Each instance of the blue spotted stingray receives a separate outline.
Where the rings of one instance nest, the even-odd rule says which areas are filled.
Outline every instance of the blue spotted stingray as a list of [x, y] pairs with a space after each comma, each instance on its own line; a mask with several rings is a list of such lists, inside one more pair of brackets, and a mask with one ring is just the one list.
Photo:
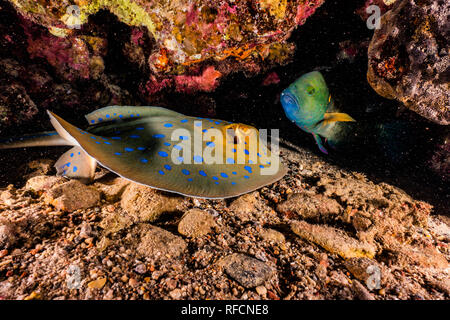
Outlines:
[[[257, 156], [251, 156], [244, 133], [255, 128], [242, 124], [237, 124], [219, 120], [190, 117], [161, 107], [129, 107], [111, 106], [93, 112], [85, 116], [90, 125], [86, 130], [75, 127], [55, 114], [48, 112], [52, 124], [56, 131], [25, 136], [0, 143], [0, 149], [39, 146], [54, 146], [69, 145], [73, 147], [61, 156], [55, 165], [58, 174], [70, 178], [89, 180], [93, 178], [97, 163], [115, 173], [129, 180], [158, 189], [194, 197], [207, 198], [224, 198], [237, 196], [257, 189], [281, 179], [287, 173], [285, 168], [280, 161], [275, 171], [270, 174], [264, 174], [262, 169], [270, 167], [274, 158], [265, 144], [259, 144]], [[189, 142], [200, 132], [205, 135], [212, 129], [217, 129], [224, 133], [222, 140], [202, 139], [200, 150]], [[218, 153], [219, 160], [213, 163], [205, 161], [204, 154], [217, 155], [215, 150], [223, 150]], [[174, 151], [180, 156], [173, 157]]]

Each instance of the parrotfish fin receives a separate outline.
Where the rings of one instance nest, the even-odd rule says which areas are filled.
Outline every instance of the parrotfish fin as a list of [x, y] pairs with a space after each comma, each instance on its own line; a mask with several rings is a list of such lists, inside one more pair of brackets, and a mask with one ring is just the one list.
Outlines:
[[324, 125], [325, 125], [329, 124], [333, 122], [353, 122], [357, 121], [355, 120], [349, 115], [345, 113], [326, 113], [325, 112], [323, 121]]
[[81, 180], [84, 182], [88, 182], [92, 180], [94, 176], [97, 162], [94, 158], [90, 157], [87, 153], [83, 151], [81, 147], [76, 146], [71, 149], [62, 155], [56, 163], [55, 162], [55, 167], [57, 171], [57, 175]]
[[327, 150], [324, 147], [321, 140], [320, 136], [318, 134], [312, 133], [313, 136], [321, 152], [326, 153], [324, 154], [328, 154]]
[[55, 130], [50, 132], [44, 132], [26, 135], [18, 137], [12, 137], [0, 140], [0, 149], [10, 149], [17, 148], [34, 147], [55, 146], [59, 146], [72, 145], [60, 136], [58, 134]]
[[181, 116], [181, 114], [164, 108], [158, 107], [127, 106], [110, 106], [92, 112], [85, 116], [87, 120], [90, 125], [95, 125], [101, 123], [116, 121], [121, 120], [133, 119], [145, 117], [170, 116]]

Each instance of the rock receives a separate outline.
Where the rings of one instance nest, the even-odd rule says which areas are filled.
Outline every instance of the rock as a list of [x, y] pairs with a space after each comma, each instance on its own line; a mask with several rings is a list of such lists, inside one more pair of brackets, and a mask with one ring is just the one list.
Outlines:
[[320, 218], [328, 218], [339, 215], [339, 214], [343, 209], [336, 200], [324, 196], [320, 194], [312, 195], [305, 193], [295, 193], [290, 195], [288, 199], [277, 206], [277, 211], [289, 217], [300, 217], [306, 219], [313, 219], [317, 220]]
[[184, 214], [180, 221], [178, 225], [178, 232], [183, 235], [189, 237], [200, 237], [205, 235], [212, 231], [210, 230], [215, 227], [216, 223], [213, 216], [212, 216], [206, 211], [198, 209], [191, 209]]
[[283, 234], [273, 229], [263, 229], [260, 231], [260, 235], [263, 240], [268, 241], [272, 241], [276, 243], [283, 243], [285, 242], [285, 238]]
[[103, 198], [108, 202], [115, 202], [119, 200], [123, 193], [125, 189], [131, 182], [123, 178], [117, 177], [114, 178], [108, 177], [102, 179], [94, 184], [93, 186], [98, 189], [101, 193]]
[[387, 98], [399, 100], [407, 107], [424, 117], [439, 124], [446, 125], [450, 124], [450, 93], [449, 86], [450, 50], [446, 42], [450, 36], [448, 26], [448, 13], [450, 9], [450, 5], [448, 1], [433, 0], [424, 2], [411, 0], [396, 1], [391, 10], [381, 17], [381, 27], [375, 31], [368, 50], [369, 64], [367, 79], [377, 93]]
[[52, 176], [44, 176], [40, 175], [42, 176], [36, 176], [28, 180], [26, 184], [25, 189], [40, 193], [48, 190], [56, 186], [64, 183], [68, 180], [62, 177]]
[[354, 277], [361, 281], [365, 283], [367, 287], [371, 290], [376, 289], [380, 289], [382, 284], [386, 281], [386, 270], [380, 266], [376, 260], [368, 258], [362, 257], [364, 258], [353, 258], [347, 259], [344, 263], [345, 267], [351, 272]]
[[12, 247], [17, 242], [17, 238], [13, 226], [10, 224], [0, 224], [0, 249], [8, 249]]
[[256, 289], [255, 289], [258, 294], [258, 295], [263, 296], [265, 296], [267, 294], [267, 290], [265, 286], [257, 286]]
[[354, 280], [353, 283], [353, 289], [358, 299], [363, 300], [375, 300], [375, 299], [372, 295], [358, 280]]
[[243, 195], [239, 197], [230, 204], [229, 209], [241, 215], [247, 215], [255, 211], [256, 210], [257, 200], [257, 193], [253, 192], [255, 193], [250, 193]]
[[425, 247], [417, 246], [413, 246], [405, 244], [399, 244], [390, 248], [392, 255], [392, 261], [399, 265], [404, 267], [414, 265], [426, 268], [430, 268], [445, 269], [450, 267], [449, 263], [443, 254], [440, 253], [435, 247], [429, 246]]
[[[286, 41], [294, 29], [305, 22], [324, 1], [320, 0], [297, 0], [289, 1], [273, 0], [256, 3], [245, 1], [207, 1], [203, 0], [193, 3], [189, 0], [179, 0], [175, 2], [159, 1], [121, 1], [109, 0], [93, 2], [78, 2], [75, 12], [70, 10], [66, 4], [59, 1], [52, 0], [42, 3], [32, 0], [10, 1], [23, 19], [22, 26], [25, 30], [27, 50], [32, 57], [38, 57], [46, 60], [60, 76], [71, 81], [82, 79], [101, 78], [105, 68], [103, 58], [108, 50], [107, 34], [115, 32], [108, 19], [102, 26], [102, 32], [94, 33], [84, 30], [93, 30], [100, 27], [90, 17], [102, 11], [107, 11], [114, 15], [120, 23], [126, 24], [131, 31], [117, 36], [112, 47], [118, 47], [137, 70], [151, 70], [148, 81], [142, 85], [146, 95], [155, 93], [167, 87], [173, 87], [178, 91], [186, 92], [214, 90], [218, 83], [217, 78], [226, 74], [239, 71], [256, 72], [287, 61], [296, 47]], [[17, 37], [12, 33], [12, 38]]]
[[221, 264], [224, 268], [226, 273], [232, 278], [238, 282], [243, 286], [247, 288], [253, 288], [262, 285], [266, 281], [273, 275], [274, 271], [272, 268], [265, 263], [261, 261], [243, 254], [233, 254], [224, 258], [221, 262]]
[[181, 289], [177, 289], [179, 288], [172, 290], [169, 294], [171, 298], [175, 300], [179, 300], [181, 298], [182, 294], [182, 293]]
[[50, 159], [37, 159], [39, 160], [34, 160], [30, 162], [29, 162], [24, 166], [27, 173], [24, 176], [25, 179], [28, 180], [34, 177], [39, 176], [46, 175], [50, 173], [54, 170], [54, 165], [55, 161]]
[[87, 186], [76, 180], [71, 180], [71, 181], [55, 186], [46, 193], [44, 201], [54, 206], [59, 210], [71, 212], [77, 210], [90, 208], [100, 203], [100, 193], [92, 187]]
[[303, 239], [310, 241], [322, 247], [328, 251], [339, 255], [345, 259], [356, 257], [364, 257], [373, 258], [376, 253], [376, 247], [370, 243], [359, 241], [349, 236], [341, 230], [326, 226], [318, 225], [313, 225], [303, 221], [298, 221], [291, 224], [292, 231]]
[[178, 196], [168, 195], [164, 193], [146, 186], [135, 184], [137, 183], [131, 183], [125, 190], [122, 196], [121, 203], [122, 208], [133, 217], [134, 221], [145, 222], [152, 222], [156, 220], [164, 213], [171, 213], [179, 211], [183, 204], [183, 198]]
[[163, 257], [161, 256], [174, 258], [178, 257], [186, 250], [187, 246], [186, 242], [182, 238], [171, 233], [165, 230], [158, 227], [146, 225], [142, 227], [140, 234], [141, 234], [141, 238], [137, 250], [140, 255], [152, 258]]

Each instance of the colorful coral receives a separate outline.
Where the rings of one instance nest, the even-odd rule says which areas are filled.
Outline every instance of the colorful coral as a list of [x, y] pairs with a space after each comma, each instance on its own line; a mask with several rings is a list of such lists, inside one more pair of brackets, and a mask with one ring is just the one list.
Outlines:
[[409, 0], [395, 2], [392, 9], [381, 17], [381, 28], [375, 31], [368, 51], [369, 61], [368, 80], [377, 93], [387, 98], [399, 100], [407, 107], [424, 117], [439, 124], [450, 125], [450, 96], [448, 72], [450, 68], [450, 50], [448, 46], [448, 40], [450, 36], [448, 26], [448, 16], [450, 9], [450, 2], [437, 0], [420, 2]]
[[86, 0], [60, 1], [9, 0], [25, 18], [48, 29], [48, 33], [39, 35], [28, 33], [29, 51], [32, 56], [44, 58], [61, 74], [67, 79], [95, 77], [102, 73], [104, 67], [101, 53], [95, 52], [89, 41], [93, 39], [105, 45], [105, 40], [98, 36], [94, 29], [90, 17], [102, 10], [108, 10], [131, 29], [128, 42], [123, 44], [125, 54], [132, 63], [137, 63], [141, 69], [150, 71], [149, 82], [144, 88], [150, 88], [148, 94], [155, 92], [156, 88], [164, 88], [170, 83], [178, 91], [213, 90], [218, 84], [217, 79], [233, 71], [243, 70], [253, 72], [258, 72], [275, 64], [286, 63], [293, 52], [294, 47], [286, 41], [293, 29], [304, 22], [325, 0], [251, 0], [245, 1], [223, 0], [188, 0], [166, 1], [134, 0]]

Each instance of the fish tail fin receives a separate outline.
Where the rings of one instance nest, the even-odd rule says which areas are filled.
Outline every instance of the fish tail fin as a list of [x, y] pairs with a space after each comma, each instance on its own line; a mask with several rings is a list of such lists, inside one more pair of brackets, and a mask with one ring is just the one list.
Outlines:
[[322, 141], [319, 135], [314, 133], [312, 133], [313, 136], [321, 152], [325, 153], [323, 154], [328, 154], [328, 153], [324, 146], [323, 147]]
[[356, 122], [356, 120], [354, 119], [349, 115], [345, 113], [325, 113], [323, 122], [324, 122], [325, 125], [329, 124], [333, 122]]
[[86, 153], [81, 147], [76, 146], [71, 149], [62, 155], [55, 164], [55, 167], [57, 171], [57, 175], [62, 176], [69, 178], [78, 179], [84, 182], [89, 182], [93, 179], [95, 172], [97, 161]]
[[30, 134], [17, 137], [13, 137], [2, 139], [0, 139], [0, 149], [9, 149], [31, 147], [58, 146], [71, 145], [69, 141], [60, 136], [56, 131], [51, 131], [47, 132], [43, 132], [34, 134]]

